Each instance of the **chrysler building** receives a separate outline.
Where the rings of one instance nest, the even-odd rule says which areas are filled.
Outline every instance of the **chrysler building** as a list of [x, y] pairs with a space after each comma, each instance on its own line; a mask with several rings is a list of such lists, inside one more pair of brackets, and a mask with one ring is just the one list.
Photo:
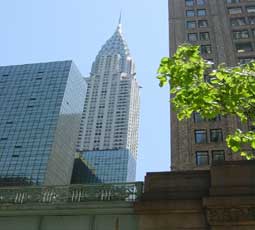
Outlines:
[[121, 182], [134, 181], [135, 177], [138, 141], [139, 115], [139, 86], [135, 76], [135, 65], [123, 35], [121, 22], [119, 19], [119, 23], [113, 35], [102, 47], [92, 65], [90, 76], [86, 79], [88, 87], [84, 107], [77, 149], [87, 163], [94, 171], [97, 176], [103, 183], [112, 182]]

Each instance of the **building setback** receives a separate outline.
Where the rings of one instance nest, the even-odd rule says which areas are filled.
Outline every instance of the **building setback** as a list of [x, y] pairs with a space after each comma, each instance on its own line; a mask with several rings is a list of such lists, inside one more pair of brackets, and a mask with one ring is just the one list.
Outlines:
[[126, 43], [123, 37], [121, 24], [120, 23], [112, 36], [103, 46], [97, 56], [92, 66], [90, 77], [86, 79], [88, 85], [78, 143], [78, 149], [83, 157], [89, 165], [93, 168], [95, 173], [102, 182], [116, 182], [135, 181], [135, 176], [138, 140], [139, 104], [139, 86], [135, 77], [135, 66]]
[[22, 181], [23, 183], [48, 185], [69, 184], [73, 167], [76, 145], [85, 97], [86, 91], [86, 83], [72, 61], [62, 61], [58, 62], [53, 62], [0, 67], [0, 175], [1, 181], [12, 181], [17, 182]]
[[[225, 63], [229, 66], [234, 66], [238, 63], [245, 63], [255, 58], [255, 2], [247, 0], [169, 0], [169, 20], [170, 42], [170, 57], [174, 54], [178, 46], [184, 43], [198, 44], [201, 45], [201, 53], [205, 59], [212, 61], [216, 64]], [[239, 127], [245, 130], [249, 127], [242, 127], [239, 120], [235, 117], [224, 117], [218, 116], [211, 120], [203, 120], [197, 113], [193, 114], [193, 118], [185, 121], [178, 121], [175, 114], [171, 109], [171, 166], [172, 170], [204, 169], [209, 167], [213, 161], [222, 160], [235, 160], [240, 159], [239, 154], [233, 154], [227, 147], [224, 140], [228, 134], [233, 133], [235, 129]]]

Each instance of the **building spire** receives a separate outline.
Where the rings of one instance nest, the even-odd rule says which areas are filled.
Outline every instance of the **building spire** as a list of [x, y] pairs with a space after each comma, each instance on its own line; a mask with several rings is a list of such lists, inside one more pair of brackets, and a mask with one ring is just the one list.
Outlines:
[[122, 10], [120, 10], [120, 14], [118, 24], [119, 26], [121, 24], [122, 14]]

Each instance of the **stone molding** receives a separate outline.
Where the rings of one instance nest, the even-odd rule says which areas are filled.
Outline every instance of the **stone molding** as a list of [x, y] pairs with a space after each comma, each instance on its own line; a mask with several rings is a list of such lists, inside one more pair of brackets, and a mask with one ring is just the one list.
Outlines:
[[255, 227], [255, 207], [238, 207], [236, 208], [213, 208], [207, 209], [206, 213], [207, 215], [207, 220], [210, 225], [221, 225], [225, 223], [236, 223], [236, 224], [244, 222], [248, 222], [252, 221]]
[[205, 230], [210, 229], [224, 229], [239, 226], [237, 229], [255, 229], [255, 161], [246, 161], [238, 162], [236, 161], [232, 164], [229, 162], [213, 165], [211, 169], [206, 171], [190, 171], [149, 173], [146, 175], [144, 192], [140, 200], [136, 201], [135, 206], [135, 211], [140, 217], [140, 225], [142, 230], [152, 229], [157, 230], [167, 230], [170, 225], [172, 230], [179, 229], [201, 229]]

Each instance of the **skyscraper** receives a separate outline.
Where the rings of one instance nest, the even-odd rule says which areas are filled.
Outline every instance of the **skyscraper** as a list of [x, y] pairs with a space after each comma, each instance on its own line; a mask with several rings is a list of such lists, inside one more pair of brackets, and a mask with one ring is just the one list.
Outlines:
[[[183, 43], [199, 44], [201, 47], [201, 53], [205, 59], [212, 61], [216, 64], [225, 63], [229, 66], [234, 66], [238, 63], [245, 63], [255, 58], [255, 2], [250, 0], [169, 0], [169, 20], [170, 42], [170, 56], [174, 54], [178, 46]], [[201, 169], [207, 169], [213, 161], [220, 160], [235, 160], [240, 159], [239, 154], [233, 154], [227, 147], [224, 140], [228, 134], [233, 133], [236, 128], [248, 129], [250, 125], [246, 126], [241, 125], [239, 120], [235, 117], [224, 117], [218, 116], [211, 120], [203, 120], [198, 113], [193, 114], [193, 118], [185, 121], [178, 121], [175, 113], [171, 110], [171, 158], [172, 170]]]
[[138, 138], [139, 108], [139, 86], [135, 77], [135, 65], [123, 36], [121, 23], [119, 23], [116, 30], [112, 36], [102, 47], [97, 56], [92, 66], [90, 77], [86, 79], [88, 85], [78, 143], [78, 149], [82, 154], [83, 158], [94, 168], [95, 173], [102, 182], [122, 182], [135, 180], [136, 160], [137, 156]]
[[26, 183], [50, 185], [51, 184], [69, 184], [73, 167], [76, 145], [85, 97], [86, 91], [86, 83], [72, 61], [55, 62], [9, 66], [4, 66], [0, 67], [0, 167], [0, 178], [3, 180], [25, 181]]

